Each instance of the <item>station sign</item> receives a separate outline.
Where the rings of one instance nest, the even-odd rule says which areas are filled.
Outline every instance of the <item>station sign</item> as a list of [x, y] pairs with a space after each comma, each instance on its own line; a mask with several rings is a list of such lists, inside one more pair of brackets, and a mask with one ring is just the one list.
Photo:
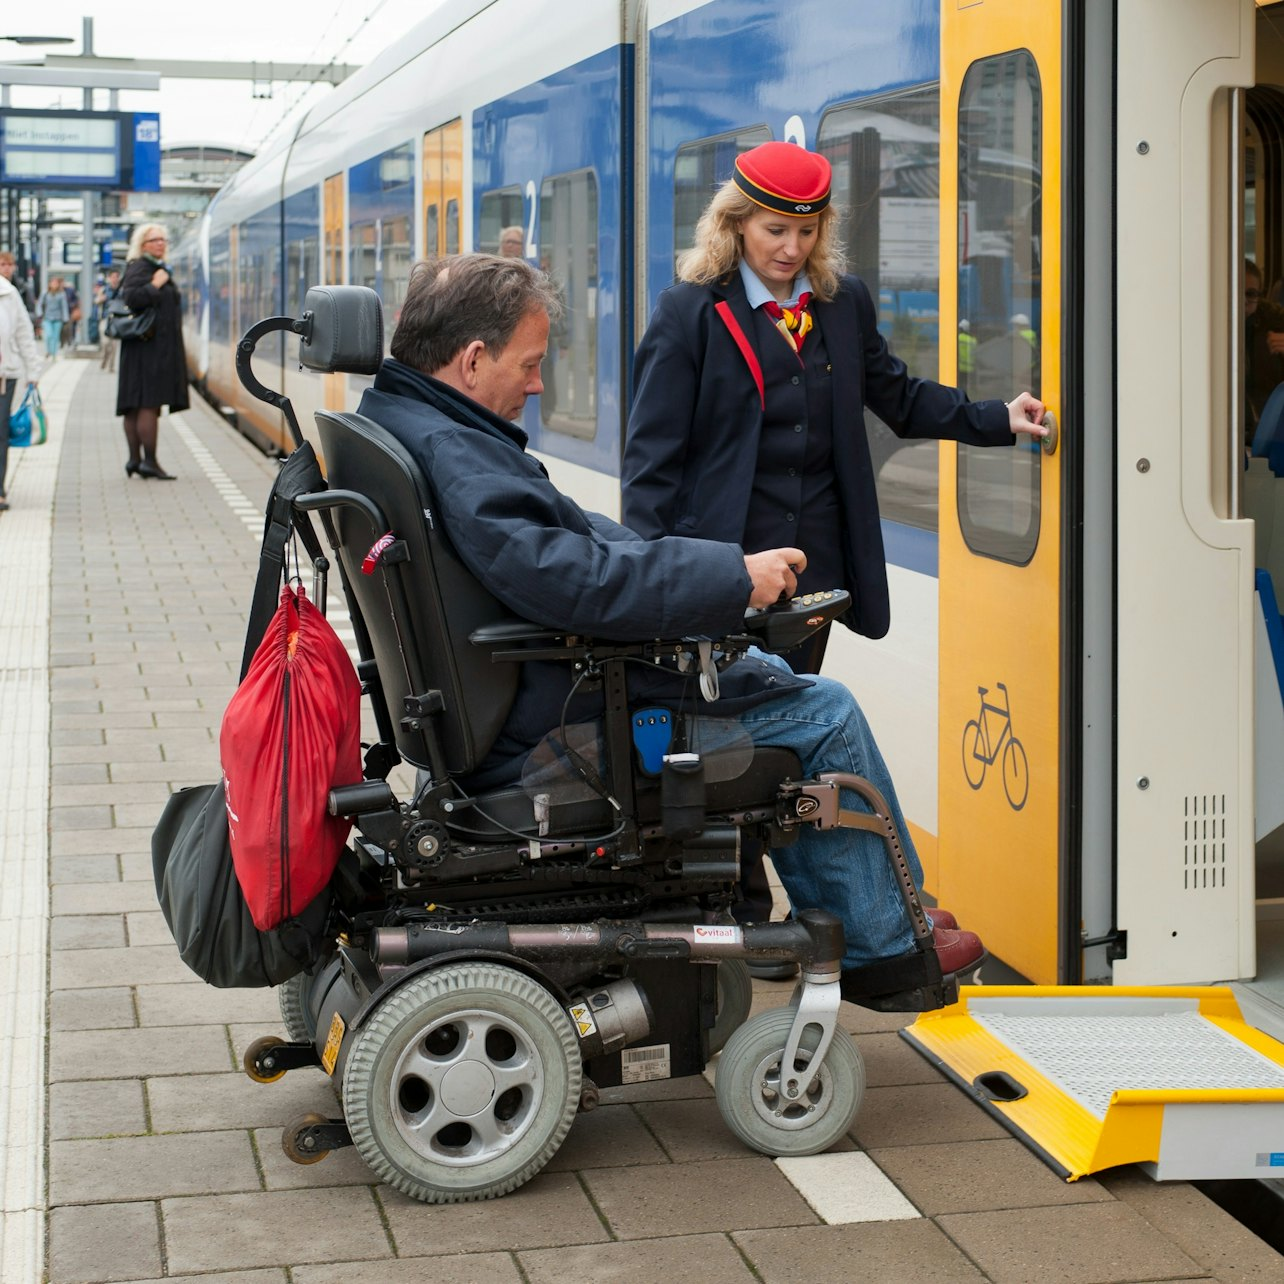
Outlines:
[[32, 110], [0, 108], [0, 186], [117, 191], [158, 191], [160, 187], [160, 130], [159, 113]]

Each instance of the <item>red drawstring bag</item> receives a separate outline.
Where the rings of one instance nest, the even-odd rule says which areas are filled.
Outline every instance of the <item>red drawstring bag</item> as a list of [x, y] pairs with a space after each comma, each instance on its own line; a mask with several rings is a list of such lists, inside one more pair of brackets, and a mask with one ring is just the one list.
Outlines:
[[231, 850], [237, 877], [256, 928], [266, 932], [301, 913], [328, 884], [347, 839], [352, 821], [327, 814], [327, 794], [333, 786], [361, 782], [359, 684], [351, 659], [329, 623], [302, 590], [287, 586], [246, 674], [224, 713], [220, 741]]

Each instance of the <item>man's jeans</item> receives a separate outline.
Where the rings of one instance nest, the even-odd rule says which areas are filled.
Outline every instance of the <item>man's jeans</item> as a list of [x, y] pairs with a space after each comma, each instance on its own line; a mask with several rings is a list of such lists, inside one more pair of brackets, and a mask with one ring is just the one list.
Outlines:
[[[771, 851], [773, 863], [794, 907], [824, 909], [841, 918], [847, 944], [842, 966], [851, 968], [913, 950], [914, 940], [909, 919], [882, 840], [866, 830], [845, 829], [821, 831], [802, 825], [795, 844]], [[891, 778], [862, 710], [846, 686], [825, 677], [813, 677], [814, 687], [757, 705], [737, 718], [758, 745], [786, 748], [797, 754], [807, 777], [826, 771], [851, 773], [867, 779], [889, 803], [916, 886], [922, 887], [922, 869], [899, 806]], [[840, 803], [845, 809], [870, 810], [852, 791], [843, 790]], [[754, 655], [787, 669], [783, 659], [753, 651]]]

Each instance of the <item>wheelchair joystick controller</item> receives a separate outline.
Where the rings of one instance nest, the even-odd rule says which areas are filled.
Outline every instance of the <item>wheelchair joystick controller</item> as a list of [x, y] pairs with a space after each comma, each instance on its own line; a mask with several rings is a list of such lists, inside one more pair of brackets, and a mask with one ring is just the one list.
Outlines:
[[799, 645], [822, 627], [844, 613], [851, 604], [850, 596], [845, 590], [833, 589], [808, 593], [774, 603], [766, 608], [753, 608], [746, 612], [744, 623], [745, 631], [753, 636], [763, 649], [772, 652], [787, 651]]

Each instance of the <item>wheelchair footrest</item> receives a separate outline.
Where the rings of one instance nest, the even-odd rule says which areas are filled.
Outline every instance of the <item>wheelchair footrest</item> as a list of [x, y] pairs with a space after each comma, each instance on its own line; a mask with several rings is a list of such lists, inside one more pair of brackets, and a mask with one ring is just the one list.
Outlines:
[[844, 969], [840, 983], [841, 994], [845, 1000], [879, 1011], [921, 1012], [935, 1010], [957, 1000], [958, 984], [955, 974], [942, 975], [935, 949], [919, 950], [854, 969]]

